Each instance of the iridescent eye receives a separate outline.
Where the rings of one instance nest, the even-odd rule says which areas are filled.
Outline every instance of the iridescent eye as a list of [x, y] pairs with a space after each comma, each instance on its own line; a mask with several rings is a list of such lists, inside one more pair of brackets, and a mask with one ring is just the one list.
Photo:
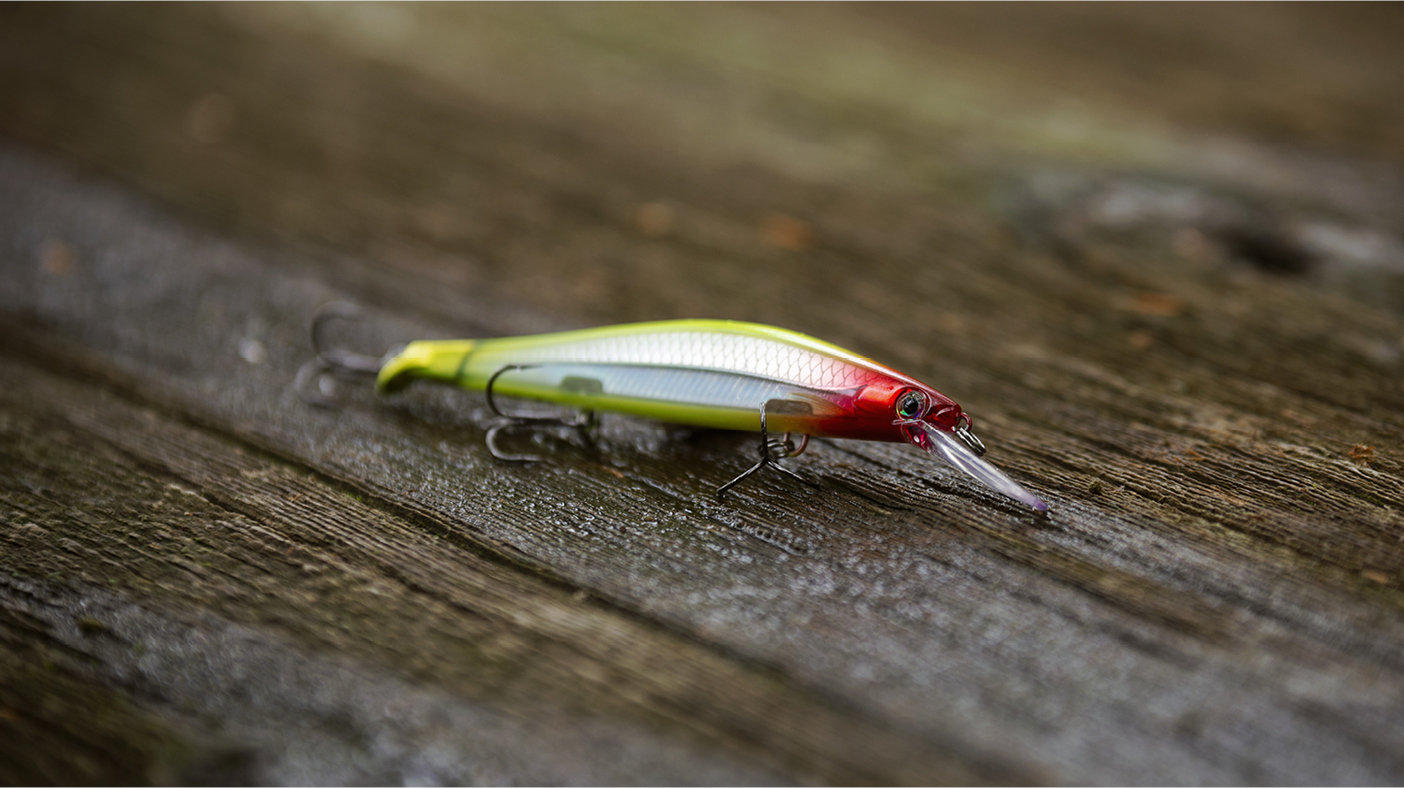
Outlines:
[[912, 390], [906, 392], [899, 396], [896, 406], [896, 413], [900, 418], [909, 420], [921, 417], [927, 409], [927, 397], [921, 392]]

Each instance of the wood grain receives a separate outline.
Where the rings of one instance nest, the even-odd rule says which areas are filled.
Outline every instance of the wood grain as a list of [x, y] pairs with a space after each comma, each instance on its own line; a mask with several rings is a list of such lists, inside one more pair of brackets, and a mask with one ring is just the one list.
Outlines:
[[[1029, 11], [1090, 36], [1199, 43], [1146, 53], [1144, 74], [1068, 88], [1069, 105], [1029, 94], [1089, 67], [1029, 28], [1004, 71], [981, 48], [1003, 11], [701, 8], [128, 8], [15, 6], [0, 27], [0, 368], [0, 659], [0, 778], [17, 782], [240, 782], [1393, 783], [1404, 773], [1396, 743], [1404, 733], [1404, 469], [1404, 252], [1393, 84], [1363, 89], [1350, 76], [1398, 59], [1355, 14], [1272, 8], [1259, 43], [1228, 43], [1193, 23], [1171, 28], [1159, 13]], [[750, 462], [745, 438], [607, 417], [591, 444], [550, 435], [521, 439], [549, 459], [527, 466], [496, 463], [481, 443], [492, 418], [477, 395], [422, 387], [377, 402], [368, 388], [342, 383], [334, 410], [309, 407], [291, 389], [313, 310], [330, 299], [366, 304], [370, 318], [337, 338], [371, 353], [417, 337], [486, 336], [665, 317], [731, 317], [785, 325], [863, 352], [931, 382], [971, 410], [996, 462], [1052, 505], [1041, 519], [901, 447], [829, 440], [792, 463], [814, 486], [766, 476], [719, 503], [712, 491]], [[1225, 83], [1191, 65], [1224, 57], [1259, 64], [1292, 42], [1343, 58], [1309, 84], [1256, 67]], [[1326, 90], [1345, 82], [1357, 124], [1311, 125], [1319, 110], [1287, 99]], [[1138, 105], [1129, 86], [1175, 86], [1168, 106]]]

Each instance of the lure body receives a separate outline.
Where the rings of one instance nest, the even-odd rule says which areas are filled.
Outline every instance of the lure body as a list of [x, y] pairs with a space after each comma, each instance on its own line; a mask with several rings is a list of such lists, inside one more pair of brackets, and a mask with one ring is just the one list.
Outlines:
[[911, 377], [836, 346], [793, 331], [745, 322], [713, 320], [680, 320], [614, 326], [523, 337], [413, 342], [383, 364], [376, 379], [380, 391], [396, 390], [415, 378], [429, 378], [480, 391], [492, 385], [493, 394], [536, 399], [585, 410], [616, 412], [701, 427], [761, 431], [761, 404], [765, 406], [767, 429], [815, 436], [913, 443], [1007, 495], [1043, 511], [1047, 505], [964, 446], [956, 431], [969, 429], [970, 419], [953, 400]]
[[760, 431], [758, 405], [767, 403], [769, 429], [820, 436], [892, 441], [906, 440], [892, 420], [892, 401], [901, 390], [919, 388], [939, 404], [939, 421], [944, 428], [953, 430], [961, 411], [959, 405], [908, 376], [803, 334], [763, 325], [717, 320], [685, 320], [625, 325], [541, 335], [497, 339], [412, 343], [382, 368], [376, 382], [381, 391], [396, 388], [410, 375], [433, 378], [481, 391], [494, 374], [507, 367], [524, 366], [494, 381], [495, 394], [530, 398], [588, 410], [617, 412], [694, 426]]

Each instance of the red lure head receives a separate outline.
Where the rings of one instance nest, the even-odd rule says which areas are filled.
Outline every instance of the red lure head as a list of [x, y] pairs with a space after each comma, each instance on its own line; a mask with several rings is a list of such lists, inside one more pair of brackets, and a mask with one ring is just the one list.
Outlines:
[[1037, 511], [1047, 511], [1047, 504], [980, 457], [986, 452], [983, 443], [970, 432], [971, 420], [958, 404], [931, 388], [904, 376], [884, 376], [855, 391], [850, 402], [849, 428], [840, 437], [910, 442], [934, 457], [963, 472], [990, 488]]
[[829, 397], [837, 412], [820, 416], [802, 427], [806, 433], [832, 437], [912, 443], [932, 456], [1007, 497], [1025, 504], [1040, 512], [1048, 511], [1047, 504], [980, 457], [985, 453], [985, 446], [971, 431], [972, 421], [956, 402], [926, 385], [895, 371], [869, 368], [874, 374], [864, 384]]
[[846, 415], [825, 425], [825, 432], [835, 436], [868, 440], [909, 441], [910, 437], [902, 426], [904, 422], [922, 421], [949, 433], [964, 421], [968, 426], [969, 420], [958, 404], [938, 391], [905, 376], [884, 375], [858, 388], [846, 404]]

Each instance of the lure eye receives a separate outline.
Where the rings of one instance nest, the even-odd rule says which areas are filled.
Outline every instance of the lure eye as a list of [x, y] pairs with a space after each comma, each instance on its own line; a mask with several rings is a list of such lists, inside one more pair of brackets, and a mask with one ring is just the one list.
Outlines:
[[896, 413], [901, 419], [908, 420], [917, 419], [924, 415], [928, 407], [928, 399], [924, 393], [914, 390], [909, 390], [898, 397], [896, 404]]

